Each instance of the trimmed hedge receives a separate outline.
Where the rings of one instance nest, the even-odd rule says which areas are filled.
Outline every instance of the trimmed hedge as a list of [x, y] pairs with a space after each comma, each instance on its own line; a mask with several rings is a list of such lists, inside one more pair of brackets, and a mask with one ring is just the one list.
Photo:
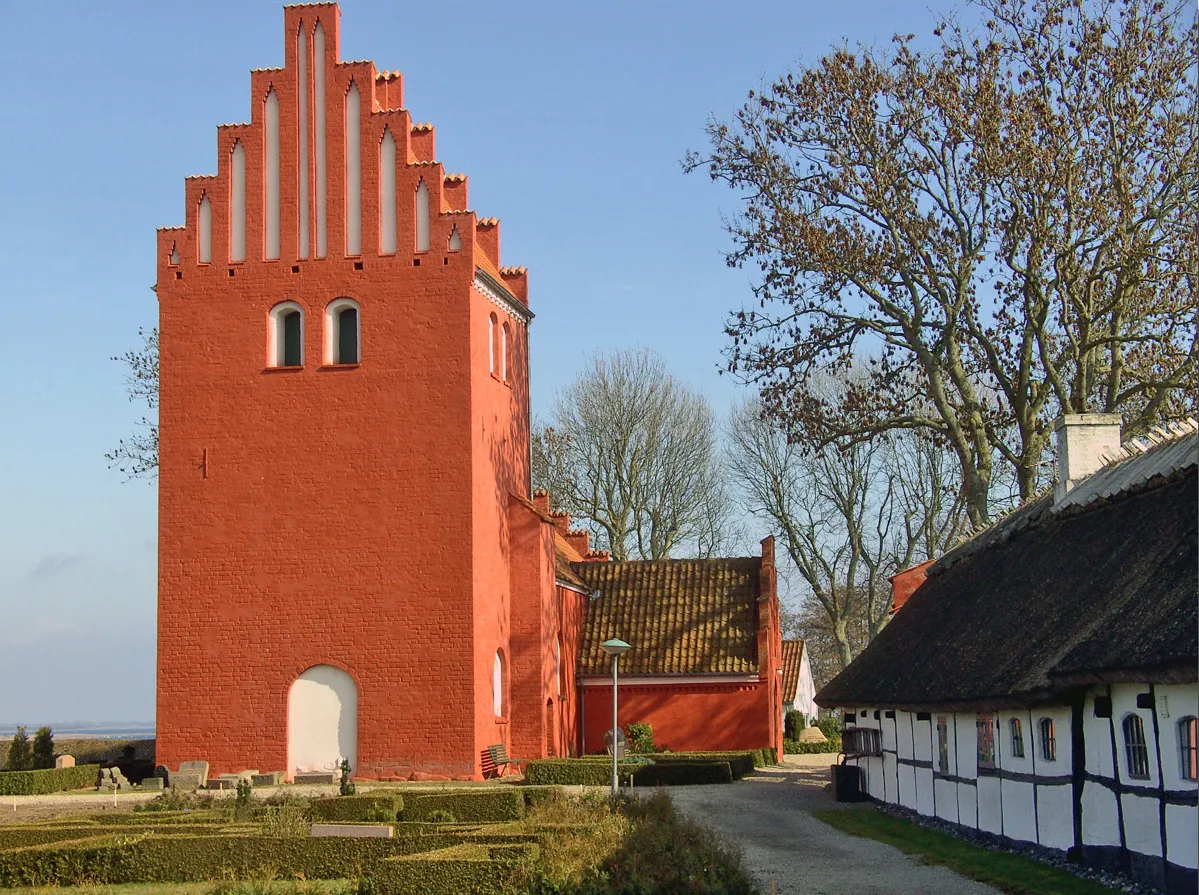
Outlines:
[[107, 884], [142, 882], [196, 882], [225, 877], [248, 879], [271, 870], [306, 879], [334, 879], [358, 877], [363, 870], [388, 857], [446, 848], [461, 841], [450, 835], [430, 835], [400, 839], [286, 838], [240, 835], [186, 836], [159, 836], [148, 832], [135, 835], [113, 834], [67, 843], [55, 843], [0, 852], [0, 886], [43, 885], [69, 885], [86, 880]]
[[100, 765], [79, 765], [69, 768], [56, 768], [26, 771], [0, 771], [0, 796], [21, 795], [37, 795], [54, 793], [69, 790], [94, 787], [97, 781], [100, 769]]
[[507, 787], [500, 789], [447, 791], [410, 796], [405, 802], [403, 821], [428, 821], [434, 811], [445, 811], [452, 815], [455, 821], [462, 823], [518, 820], [524, 816], [525, 796], [519, 788]]
[[790, 740], [784, 740], [784, 753], [789, 754], [819, 754], [840, 753], [842, 746], [841, 737], [829, 737], [824, 743], [802, 743]]
[[520, 863], [535, 861], [539, 853], [538, 847], [532, 844], [492, 845], [466, 844], [415, 857], [399, 857], [382, 861], [367, 872], [377, 895], [407, 895], [416, 891], [426, 895], [503, 895], [508, 889], [506, 884], [513, 868]]
[[[654, 764], [638, 768], [633, 775], [634, 786], [677, 785], [691, 785], [728, 783], [754, 770], [751, 753], [711, 753], [707, 755], [672, 753], [655, 757]], [[525, 776], [528, 783], [539, 786], [552, 784], [606, 786], [611, 783], [611, 761], [585, 757], [583, 759], [547, 759], [530, 761], [525, 768]]]
[[389, 792], [385, 793], [376, 791], [368, 794], [312, 799], [310, 803], [313, 819], [323, 822], [387, 822], [397, 820], [404, 808], [403, 796], [397, 792]]

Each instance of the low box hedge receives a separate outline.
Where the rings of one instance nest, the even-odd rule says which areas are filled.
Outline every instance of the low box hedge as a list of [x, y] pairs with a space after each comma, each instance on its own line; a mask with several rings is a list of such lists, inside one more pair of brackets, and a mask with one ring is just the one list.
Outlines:
[[0, 771], [0, 796], [23, 795], [40, 795], [96, 786], [100, 765], [78, 765], [70, 768], [57, 768], [22, 771]]
[[[677, 785], [697, 785], [729, 782], [753, 770], [752, 757], [749, 753], [712, 753], [708, 755], [671, 753], [654, 757], [652, 764], [637, 769], [633, 775], [634, 786]], [[530, 761], [525, 770], [525, 777], [529, 784], [540, 786], [552, 784], [563, 785], [609, 785], [611, 781], [611, 763], [593, 758], [577, 759], [547, 759]], [[622, 772], [621, 783], [627, 779]]]
[[534, 844], [523, 843], [510, 845], [494, 845], [466, 844], [416, 856], [397, 857], [382, 861], [367, 872], [377, 895], [407, 895], [416, 891], [426, 895], [502, 895], [509, 890], [507, 883], [514, 867], [519, 863], [536, 860], [540, 849]]
[[383, 792], [375, 791], [368, 794], [312, 799], [310, 804], [313, 818], [318, 821], [327, 822], [387, 822], [397, 820], [404, 808], [404, 801], [400, 792]]
[[633, 776], [634, 786], [650, 786], [697, 785], [731, 783], [734, 778], [728, 761], [661, 762], [641, 768]]
[[464, 823], [518, 820], [524, 816], [525, 800], [523, 792], [514, 786], [494, 789], [447, 791], [409, 796], [405, 801], [403, 821], [429, 821], [432, 814], [438, 811], [448, 812], [456, 822]]
[[160, 836], [151, 831], [135, 835], [117, 833], [71, 842], [61, 842], [0, 852], [0, 886], [71, 885], [87, 880], [110, 885], [139, 882], [197, 882], [221, 878], [244, 879], [275, 872], [308, 879], [354, 878], [384, 858], [445, 848], [461, 842], [449, 834], [386, 839], [318, 838], [272, 838], [256, 835]]

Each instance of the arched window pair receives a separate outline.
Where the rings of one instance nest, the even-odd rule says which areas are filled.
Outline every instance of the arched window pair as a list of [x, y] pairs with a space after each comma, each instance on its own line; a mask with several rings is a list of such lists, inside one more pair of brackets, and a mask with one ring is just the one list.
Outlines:
[[[325, 316], [324, 364], [356, 364], [360, 362], [360, 316], [358, 303], [349, 298], [339, 298], [327, 305]], [[298, 367], [304, 365], [304, 310], [297, 302], [288, 301], [275, 306], [270, 313], [270, 335], [269, 356], [271, 367]]]
[[505, 382], [509, 382], [509, 354], [510, 332], [509, 324], [505, 321], [501, 326], [495, 313], [489, 314], [488, 325], [489, 368], [490, 373]]

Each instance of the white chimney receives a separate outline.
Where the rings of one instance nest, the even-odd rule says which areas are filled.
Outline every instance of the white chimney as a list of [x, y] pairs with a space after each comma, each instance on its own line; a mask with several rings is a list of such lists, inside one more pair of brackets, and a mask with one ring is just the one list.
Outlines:
[[1060, 500], [1082, 479], [1098, 470], [1106, 462], [1103, 455], [1117, 453], [1121, 444], [1121, 415], [1108, 413], [1088, 413], [1084, 414], [1063, 414], [1055, 423], [1057, 454], [1057, 475], [1054, 498], [1055, 503]]

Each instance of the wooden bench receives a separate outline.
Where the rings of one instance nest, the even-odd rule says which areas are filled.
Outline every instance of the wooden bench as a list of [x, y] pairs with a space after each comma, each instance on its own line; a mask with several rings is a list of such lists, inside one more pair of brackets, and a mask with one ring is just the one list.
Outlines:
[[531, 759], [521, 758], [513, 758], [509, 756], [505, 745], [501, 743], [487, 746], [487, 751], [490, 757], [492, 764], [497, 776], [503, 776], [510, 764], [523, 764]]

